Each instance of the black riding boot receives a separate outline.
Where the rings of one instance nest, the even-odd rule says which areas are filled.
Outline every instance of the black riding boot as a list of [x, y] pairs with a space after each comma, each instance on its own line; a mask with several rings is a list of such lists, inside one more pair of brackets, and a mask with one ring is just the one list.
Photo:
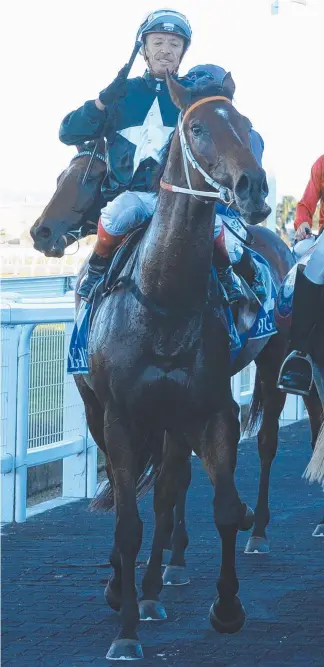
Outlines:
[[229, 304], [240, 302], [247, 299], [243, 292], [241, 286], [240, 282], [238, 278], [235, 274], [233, 270], [232, 266], [224, 268], [217, 268], [217, 274], [220, 281], [226, 292], [227, 297]]
[[241, 260], [235, 265], [235, 269], [246, 281], [257, 298], [262, 305], [264, 303], [267, 297], [266, 286], [265, 286], [262, 274], [260, 270], [253, 260], [252, 256], [248, 249], [245, 246], [243, 249], [243, 254]]
[[242, 289], [240, 281], [234, 272], [228, 256], [227, 252], [225, 251], [214, 242], [213, 263], [217, 271], [217, 274], [220, 281], [225, 290], [227, 297], [227, 299], [230, 304], [239, 302], [246, 299]]
[[317, 322], [320, 305], [320, 297], [323, 286], [314, 283], [306, 278], [300, 266], [298, 266], [294, 291], [291, 332], [289, 348], [289, 353], [282, 365], [277, 383], [277, 387], [282, 390], [289, 393], [299, 395], [309, 395], [313, 380], [313, 368], [312, 361], [308, 353], [309, 339], [313, 329]]
[[99, 255], [94, 251], [90, 257], [86, 273], [81, 281], [78, 289], [77, 294], [87, 301], [88, 301], [94, 287], [99, 280], [104, 274], [111, 260], [111, 257], [103, 257]]

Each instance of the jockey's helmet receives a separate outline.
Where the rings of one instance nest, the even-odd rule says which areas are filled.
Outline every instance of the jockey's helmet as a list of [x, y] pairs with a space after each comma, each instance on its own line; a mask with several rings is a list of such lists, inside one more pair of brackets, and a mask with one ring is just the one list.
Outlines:
[[205, 65], [199, 65], [194, 67], [188, 71], [188, 76], [193, 82], [200, 81], [207, 84], [209, 81], [213, 81], [221, 86], [226, 75], [226, 71], [221, 67], [211, 64], [207, 64]]
[[146, 35], [150, 33], [163, 32], [173, 33], [182, 37], [185, 43], [184, 52], [186, 51], [190, 44], [192, 35], [191, 27], [187, 18], [178, 11], [170, 9], [161, 9], [149, 13], [142, 22], [137, 33], [137, 40], [143, 41]]
[[[194, 83], [198, 82], [199, 84], [203, 86], [207, 85], [211, 82], [213, 82], [217, 85], [222, 87], [225, 79], [226, 75], [229, 74], [224, 68], [211, 64], [204, 65], [199, 65], [189, 70], [187, 75]], [[234, 95], [235, 91], [235, 83], [230, 75], [231, 91], [231, 100]]]

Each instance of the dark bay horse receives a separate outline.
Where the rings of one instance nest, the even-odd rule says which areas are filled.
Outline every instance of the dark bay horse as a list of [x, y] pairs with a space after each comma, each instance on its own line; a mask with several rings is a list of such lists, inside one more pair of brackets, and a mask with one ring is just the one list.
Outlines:
[[[169, 531], [181, 472], [192, 450], [200, 457], [215, 488], [214, 517], [222, 542], [222, 560], [217, 599], [211, 608], [210, 617], [213, 627], [220, 632], [236, 632], [244, 624], [244, 611], [237, 595], [238, 585], [235, 569], [235, 549], [237, 529], [246, 527], [250, 519], [238, 496], [234, 481], [237, 445], [240, 433], [237, 407], [232, 398], [230, 376], [255, 359], [258, 369], [258, 381], [252, 421], [261, 405], [264, 409], [259, 441], [261, 480], [254, 535], [264, 539], [268, 516], [268, 484], [270, 468], [277, 446], [278, 420], [286, 397], [276, 389], [276, 380], [286, 346], [286, 340], [279, 335], [248, 343], [239, 355], [234, 369], [230, 366], [228, 334], [224, 326], [223, 308], [218, 287], [211, 279], [213, 240], [214, 207], [208, 191], [202, 198], [193, 196], [188, 187], [179, 135], [176, 130], [163, 179], [167, 187], [161, 191], [156, 212], [142, 242], [130, 275], [130, 263], [125, 267], [126, 287], [122, 284], [98, 307], [90, 337], [90, 376], [92, 388], [88, 397], [87, 417], [107, 455], [108, 469], [117, 508], [115, 543], [111, 559], [115, 571], [106, 593], [112, 607], [121, 609], [122, 629], [107, 655], [113, 658], [141, 656], [141, 650], [136, 633], [137, 618], [163, 618], [166, 614], [157, 599], [162, 588], [161, 565], [163, 545]], [[234, 194], [237, 207], [248, 222], [260, 222], [268, 213], [264, 201], [267, 194], [265, 174], [257, 165], [249, 149], [248, 123], [230, 104], [226, 80], [223, 89], [197, 90], [198, 106], [178, 82], [168, 80], [171, 96], [184, 114], [182, 127], [193, 157], [206, 172]], [[151, 557], [143, 582], [143, 596], [138, 606], [134, 577], [135, 559], [141, 544], [142, 526], [136, 506], [136, 483], [150, 461], [155, 468], [154, 506], [156, 521]], [[254, 246], [269, 262], [275, 283], [278, 287], [292, 264], [291, 254], [283, 242], [269, 231], [261, 228], [253, 231]], [[317, 433], [322, 414], [316, 391], [308, 402], [313, 431]], [[201, 192], [207, 188], [200, 172], [189, 166], [192, 188]], [[51, 237], [47, 233], [48, 249], [54, 237], [54, 228], [46, 220]], [[40, 221], [33, 231], [39, 249], [42, 244], [37, 236], [42, 226]], [[172, 191], [171, 185], [177, 185], [182, 191]]]
[[[59, 176], [55, 193], [39, 218], [30, 230], [35, 248], [47, 256], [62, 257], [66, 247], [78, 239], [96, 231], [101, 209], [105, 202], [101, 194], [101, 185], [106, 173], [106, 166], [104, 158], [105, 146], [101, 140], [87, 183], [82, 183], [95, 142], [89, 142], [78, 147], [78, 153], [72, 160], [68, 168]], [[272, 424], [276, 420], [277, 408], [271, 413], [271, 402], [273, 377], [271, 380], [267, 408], [262, 428], [259, 434], [259, 449], [262, 472], [259, 487], [259, 496], [255, 514], [256, 518], [252, 538], [247, 542], [246, 553], [263, 553], [269, 550], [265, 530], [270, 518], [268, 503], [269, 491], [269, 482], [271, 463], [276, 454], [277, 442], [276, 432], [272, 433], [270, 429], [268, 438], [266, 432], [268, 423]], [[168, 548], [172, 550], [170, 565], [163, 575], [165, 582], [176, 584], [188, 583], [188, 577], [185, 570], [184, 552], [188, 544], [188, 537], [185, 525], [185, 498], [191, 475], [190, 459], [188, 459], [183, 474], [175, 511], [174, 529], [171, 542], [167, 540]], [[311, 423], [312, 435], [312, 447], [314, 447], [322, 417], [316, 393], [315, 390], [306, 404]], [[97, 408], [100, 416], [102, 410], [82, 376], [76, 376], [75, 380], [88, 412], [96, 414]], [[262, 254], [273, 247], [273, 260], [277, 250], [276, 237], [263, 228], [254, 228], [253, 235], [258, 238], [258, 246]], [[261, 390], [261, 379], [257, 372], [254, 399], [251, 407], [250, 426], [256, 423], [263, 409], [264, 400]], [[98, 425], [103, 421], [89, 417], [90, 430], [99, 447], [105, 452], [103, 433]], [[278, 250], [286, 259], [288, 265], [292, 264], [290, 254], [281, 244]], [[322, 378], [321, 369], [324, 365], [324, 360], [319, 360], [319, 370], [315, 363], [316, 378]], [[322, 533], [324, 521], [324, 517], [313, 533]], [[256, 359], [258, 368], [264, 357], [267, 366], [267, 351], [260, 359]], [[289, 337], [289, 330], [282, 332], [284, 338]], [[324, 400], [324, 390], [322, 390], [322, 404]], [[101, 503], [100, 498], [93, 506]], [[282, 278], [278, 273], [278, 282]], [[85, 269], [84, 265], [81, 275]]]
[[[103, 138], [98, 145], [91, 171], [86, 182], [82, 183], [84, 175], [90, 159], [95, 142], [90, 142], [77, 147], [78, 151], [72, 160], [68, 168], [61, 173], [57, 180], [57, 187], [53, 196], [39, 218], [31, 228], [30, 233], [34, 242], [34, 247], [48, 257], [54, 257], [61, 258], [64, 254], [66, 248], [77, 240], [91, 234], [96, 234], [100, 212], [105, 203], [101, 193], [101, 184], [106, 173], [105, 144]], [[55, 238], [53, 238], [52, 227], [55, 227]], [[66, 210], [68, 213], [69, 221], [67, 226]], [[64, 212], [62, 208], [62, 202], [64, 206]]]

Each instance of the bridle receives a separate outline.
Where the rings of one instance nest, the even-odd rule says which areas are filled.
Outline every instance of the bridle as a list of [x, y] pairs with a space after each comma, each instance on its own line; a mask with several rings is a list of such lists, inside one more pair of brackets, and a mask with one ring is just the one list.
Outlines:
[[[229, 206], [235, 201], [232, 190], [220, 184], [207, 173], [201, 167], [193, 155], [185, 135], [184, 128], [184, 123], [189, 114], [197, 107], [208, 102], [223, 100], [232, 104], [231, 100], [225, 96], [210, 96], [197, 101], [188, 108], [184, 114], [179, 113], [178, 125], [181, 148], [187, 184], [189, 187], [185, 188], [170, 184], [161, 179], [160, 184], [161, 188], [168, 191], [182, 193], [191, 195], [196, 198], [205, 197], [216, 199], [227, 206]], [[192, 167], [201, 173], [206, 183], [214, 188], [215, 192], [209, 191], [195, 190], [192, 188], [189, 171], [189, 162]]]

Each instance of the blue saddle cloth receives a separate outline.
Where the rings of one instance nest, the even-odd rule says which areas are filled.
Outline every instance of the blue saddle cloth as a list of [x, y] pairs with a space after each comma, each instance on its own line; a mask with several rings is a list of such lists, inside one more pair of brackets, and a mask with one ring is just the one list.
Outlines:
[[[253, 340], [271, 336], [277, 333], [274, 316], [274, 311], [277, 294], [275, 286], [272, 280], [268, 263], [263, 257], [254, 251], [251, 251], [254, 261], [258, 264], [259, 268], [262, 272], [264, 281], [267, 287], [267, 292], [268, 296], [264, 304], [260, 307], [255, 320], [251, 328], [243, 333], [239, 335], [236, 328], [232, 312], [229, 307], [225, 308], [230, 344], [231, 361], [234, 362], [240, 351], [244, 347], [248, 340]], [[68, 374], [85, 374], [89, 372], [88, 365], [88, 341], [90, 325], [92, 305], [91, 303], [82, 302], [77, 317], [72, 334], [69, 348], [67, 370]]]

